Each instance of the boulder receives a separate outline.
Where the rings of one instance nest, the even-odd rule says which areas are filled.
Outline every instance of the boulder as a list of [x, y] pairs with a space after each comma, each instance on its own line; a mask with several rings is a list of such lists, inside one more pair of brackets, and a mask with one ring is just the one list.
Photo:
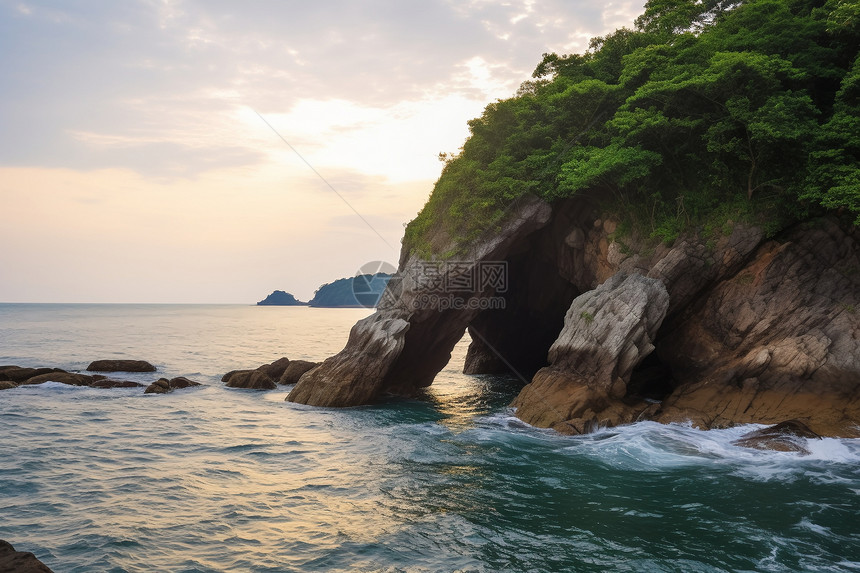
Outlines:
[[0, 540], [0, 573], [52, 573], [52, 570], [45, 565], [35, 557], [33, 553], [27, 552], [16, 551], [12, 545], [5, 541]]
[[228, 378], [226, 385], [227, 387], [248, 389], [265, 390], [275, 389], [277, 385], [266, 373], [260, 370], [240, 370], [232, 373]]
[[171, 390], [180, 389], [191, 387], [199, 386], [202, 384], [189, 379], [185, 377], [176, 377], [169, 380], [169, 386]]
[[149, 385], [146, 389], [144, 393], [147, 394], [151, 393], [162, 394], [170, 392], [174, 390], [202, 385], [185, 377], [176, 377], [171, 379], [161, 378]]
[[283, 357], [269, 364], [264, 364], [256, 369], [263, 372], [273, 380], [278, 380], [283, 375], [284, 371], [288, 368], [290, 361], [287, 357]]
[[144, 393], [147, 394], [162, 394], [170, 392], [170, 381], [165, 378], [161, 378], [150, 384], [145, 390]]
[[50, 368], [38, 368], [12, 367], [0, 372], [0, 380], [6, 380], [14, 382], [21, 383], [33, 377], [55, 372], [66, 372], [60, 369]]
[[136, 382], [110, 379], [105, 379], [93, 381], [89, 387], [106, 389], [115, 388], [122, 388], [143, 387], [144, 385]]
[[798, 420], [788, 420], [772, 426], [747, 433], [732, 443], [738, 446], [762, 450], [773, 450], [787, 452], [797, 452], [803, 454], [810, 454], [809, 450], [804, 443], [808, 439], [821, 439], [820, 435], [814, 432], [807, 426]]
[[295, 360], [290, 362], [289, 366], [283, 371], [281, 376], [278, 379], [278, 384], [285, 385], [296, 384], [302, 375], [319, 365], [320, 363], [302, 360]]
[[157, 368], [148, 362], [140, 360], [98, 360], [90, 363], [86, 370], [98, 372], [155, 372]]
[[243, 372], [246, 370], [231, 370], [223, 375], [221, 379], [222, 382], [228, 382], [231, 377], [235, 374], [239, 372]]
[[96, 375], [89, 375], [74, 373], [59, 371], [61, 372], [55, 372], [43, 374], [31, 377], [22, 382], [23, 385], [30, 385], [41, 384], [47, 382], [54, 382], [77, 386], [91, 386], [92, 384], [105, 378], [104, 376]]

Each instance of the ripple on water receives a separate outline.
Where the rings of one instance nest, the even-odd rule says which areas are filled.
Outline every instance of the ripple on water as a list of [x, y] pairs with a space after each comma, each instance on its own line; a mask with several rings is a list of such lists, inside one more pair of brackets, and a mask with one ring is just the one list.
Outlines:
[[[283, 401], [288, 388], [266, 393], [224, 389], [219, 376], [236, 367], [254, 367], [283, 355], [318, 360], [340, 349], [356, 315], [299, 309], [322, 322], [295, 324], [291, 310], [234, 307], [101, 309], [89, 307], [71, 322], [53, 323], [64, 336], [52, 339], [39, 329], [38, 345], [27, 346], [7, 336], [2, 350], [10, 356], [33, 356], [34, 365], [75, 365], [128, 349], [159, 361], [159, 376], [187, 375], [208, 385], [161, 396], [143, 395], [142, 389], [98, 390], [53, 384], [5, 391], [0, 398], [0, 431], [4, 436], [0, 470], [0, 537], [36, 554], [57, 571], [206, 571], [587, 571], [850, 571], [859, 569], [860, 441], [826, 440], [809, 442], [810, 456], [743, 449], [730, 443], [749, 428], [702, 432], [687, 426], [643, 423], [580, 437], [562, 436], [521, 423], [505, 408], [516, 389], [503, 379], [462, 376], [454, 366], [447, 368], [421, 399], [344, 410], [316, 409]], [[302, 346], [305, 332], [323, 332], [311, 346]], [[454, 360], [462, 361], [465, 345], [455, 348]]]

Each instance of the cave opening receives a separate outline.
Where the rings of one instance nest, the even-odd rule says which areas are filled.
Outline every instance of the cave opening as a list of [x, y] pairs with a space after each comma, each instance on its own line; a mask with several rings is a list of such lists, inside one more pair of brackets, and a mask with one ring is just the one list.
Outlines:
[[533, 246], [541, 237], [536, 237], [521, 249], [509, 255], [505, 261], [508, 280], [505, 292], [495, 294], [503, 298], [501, 307], [481, 312], [469, 324], [468, 331], [472, 340], [465, 361], [463, 372], [467, 374], [514, 374], [526, 384], [539, 369], [548, 365], [548, 350], [563, 328], [565, 314], [574, 298], [580, 294], [576, 287], [560, 275], [554, 260], [535, 255], [543, 251]]
[[643, 359], [641, 363], [634, 368], [627, 386], [627, 396], [654, 401], [662, 401], [672, 393], [678, 384], [673, 376], [670, 366], [660, 359], [657, 352], [653, 351]]

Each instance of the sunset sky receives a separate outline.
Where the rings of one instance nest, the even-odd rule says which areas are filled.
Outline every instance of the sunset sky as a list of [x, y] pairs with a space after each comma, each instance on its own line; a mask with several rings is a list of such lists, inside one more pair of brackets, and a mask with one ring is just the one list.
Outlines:
[[[386, 1], [348, 2], [171, 0], [34, 2], [0, 0], [0, 213], [0, 302], [160, 302], [253, 303], [279, 288], [307, 301], [320, 284], [354, 274], [366, 261], [397, 261], [403, 227], [423, 206], [441, 169], [438, 152], [457, 152], [468, 133], [466, 121], [480, 114], [486, 103], [511, 96], [530, 75], [544, 52], [582, 52], [591, 38], [632, 23], [645, 1]], [[331, 184], [337, 194], [316, 175], [313, 168]], [[265, 122], [299, 152], [299, 157]]]

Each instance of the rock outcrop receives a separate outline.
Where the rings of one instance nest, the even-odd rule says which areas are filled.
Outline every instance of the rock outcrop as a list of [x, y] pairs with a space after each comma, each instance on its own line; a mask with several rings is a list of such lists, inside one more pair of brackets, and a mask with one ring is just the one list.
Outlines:
[[634, 368], [654, 349], [653, 341], [669, 307], [669, 294], [661, 281], [636, 274], [626, 275], [618, 273], [595, 289], [575, 298], [566, 315], [564, 328], [549, 350], [549, 366], [538, 371], [530, 384], [526, 385], [512, 405], [521, 419], [533, 425], [553, 428], [564, 433], [585, 433], [601, 426], [613, 426], [631, 421], [649, 406], [647, 402], [628, 398], [628, 385]]
[[254, 369], [236, 370], [230, 371], [222, 376], [221, 381], [225, 383], [227, 387], [248, 389], [269, 390], [277, 388], [278, 383], [282, 384], [295, 382], [281, 382], [285, 375], [289, 378], [297, 380], [300, 375], [316, 364], [301, 360], [291, 361], [285, 356], [268, 364], [264, 364]]
[[[701, 428], [718, 428], [737, 423], [773, 423], [797, 418], [821, 436], [860, 436], [860, 249], [857, 234], [830, 217], [797, 224], [769, 240], [758, 227], [726, 221], [718, 233], [682, 236], [668, 245], [619, 231], [617, 222], [603, 217], [588, 197], [578, 197], [551, 206], [532, 197], [514, 204], [506, 221], [469, 244], [468, 251], [454, 261], [425, 261], [405, 247], [397, 275], [392, 279], [376, 313], [354, 325], [346, 348], [300, 378], [287, 399], [318, 406], [348, 406], [371, 403], [388, 394], [410, 396], [429, 384], [449, 359], [451, 349], [467, 328], [472, 339], [465, 365], [467, 374], [513, 372], [523, 379], [524, 389], [514, 402], [518, 416], [531, 423], [573, 433], [645, 418], [663, 422], [688, 421]], [[504, 284], [476, 281], [482, 271], [500, 263], [508, 273]], [[428, 240], [440, 252], [450, 251], [455, 242], [441, 229], [431, 229]]]
[[236, 388], [262, 390], [268, 390], [275, 389], [278, 385], [263, 371], [258, 369], [256, 370], [241, 370], [233, 371], [225, 375], [226, 380], [222, 378], [226, 383], [226, 387]]
[[277, 379], [279, 385], [287, 385], [296, 384], [302, 375], [316, 367], [319, 363], [303, 360], [295, 360], [291, 362]]
[[144, 392], [146, 394], [163, 394], [171, 392], [174, 390], [202, 385], [200, 383], [192, 381], [184, 377], [177, 377], [171, 379], [161, 378], [149, 385]]
[[148, 362], [140, 360], [129, 360], [124, 359], [120, 360], [99, 360], [91, 362], [86, 370], [93, 372], [155, 372], [157, 368]]
[[37, 559], [33, 553], [27, 552], [16, 551], [12, 545], [6, 541], [0, 540], [0, 573], [52, 573], [52, 570]]
[[[493, 295], [498, 290], [491, 280], [474, 282], [486, 264], [503, 262], [513, 246], [548, 222], [552, 211], [549, 205], [535, 198], [523, 198], [512, 210], [507, 222], [501, 230], [486, 233], [462, 259], [464, 264], [430, 265], [415, 254], [404, 251], [397, 276], [390, 280], [375, 314], [360, 321], [352, 328], [346, 348], [300, 378], [287, 400], [318, 406], [348, 406], [371, 403], [386, 394], [409, 395], [431, 384], [436, 374], [449, 361], [451, 350], [481, 309], [472, 303]], [[446, 287], [466, 287], [456, 291]]]

